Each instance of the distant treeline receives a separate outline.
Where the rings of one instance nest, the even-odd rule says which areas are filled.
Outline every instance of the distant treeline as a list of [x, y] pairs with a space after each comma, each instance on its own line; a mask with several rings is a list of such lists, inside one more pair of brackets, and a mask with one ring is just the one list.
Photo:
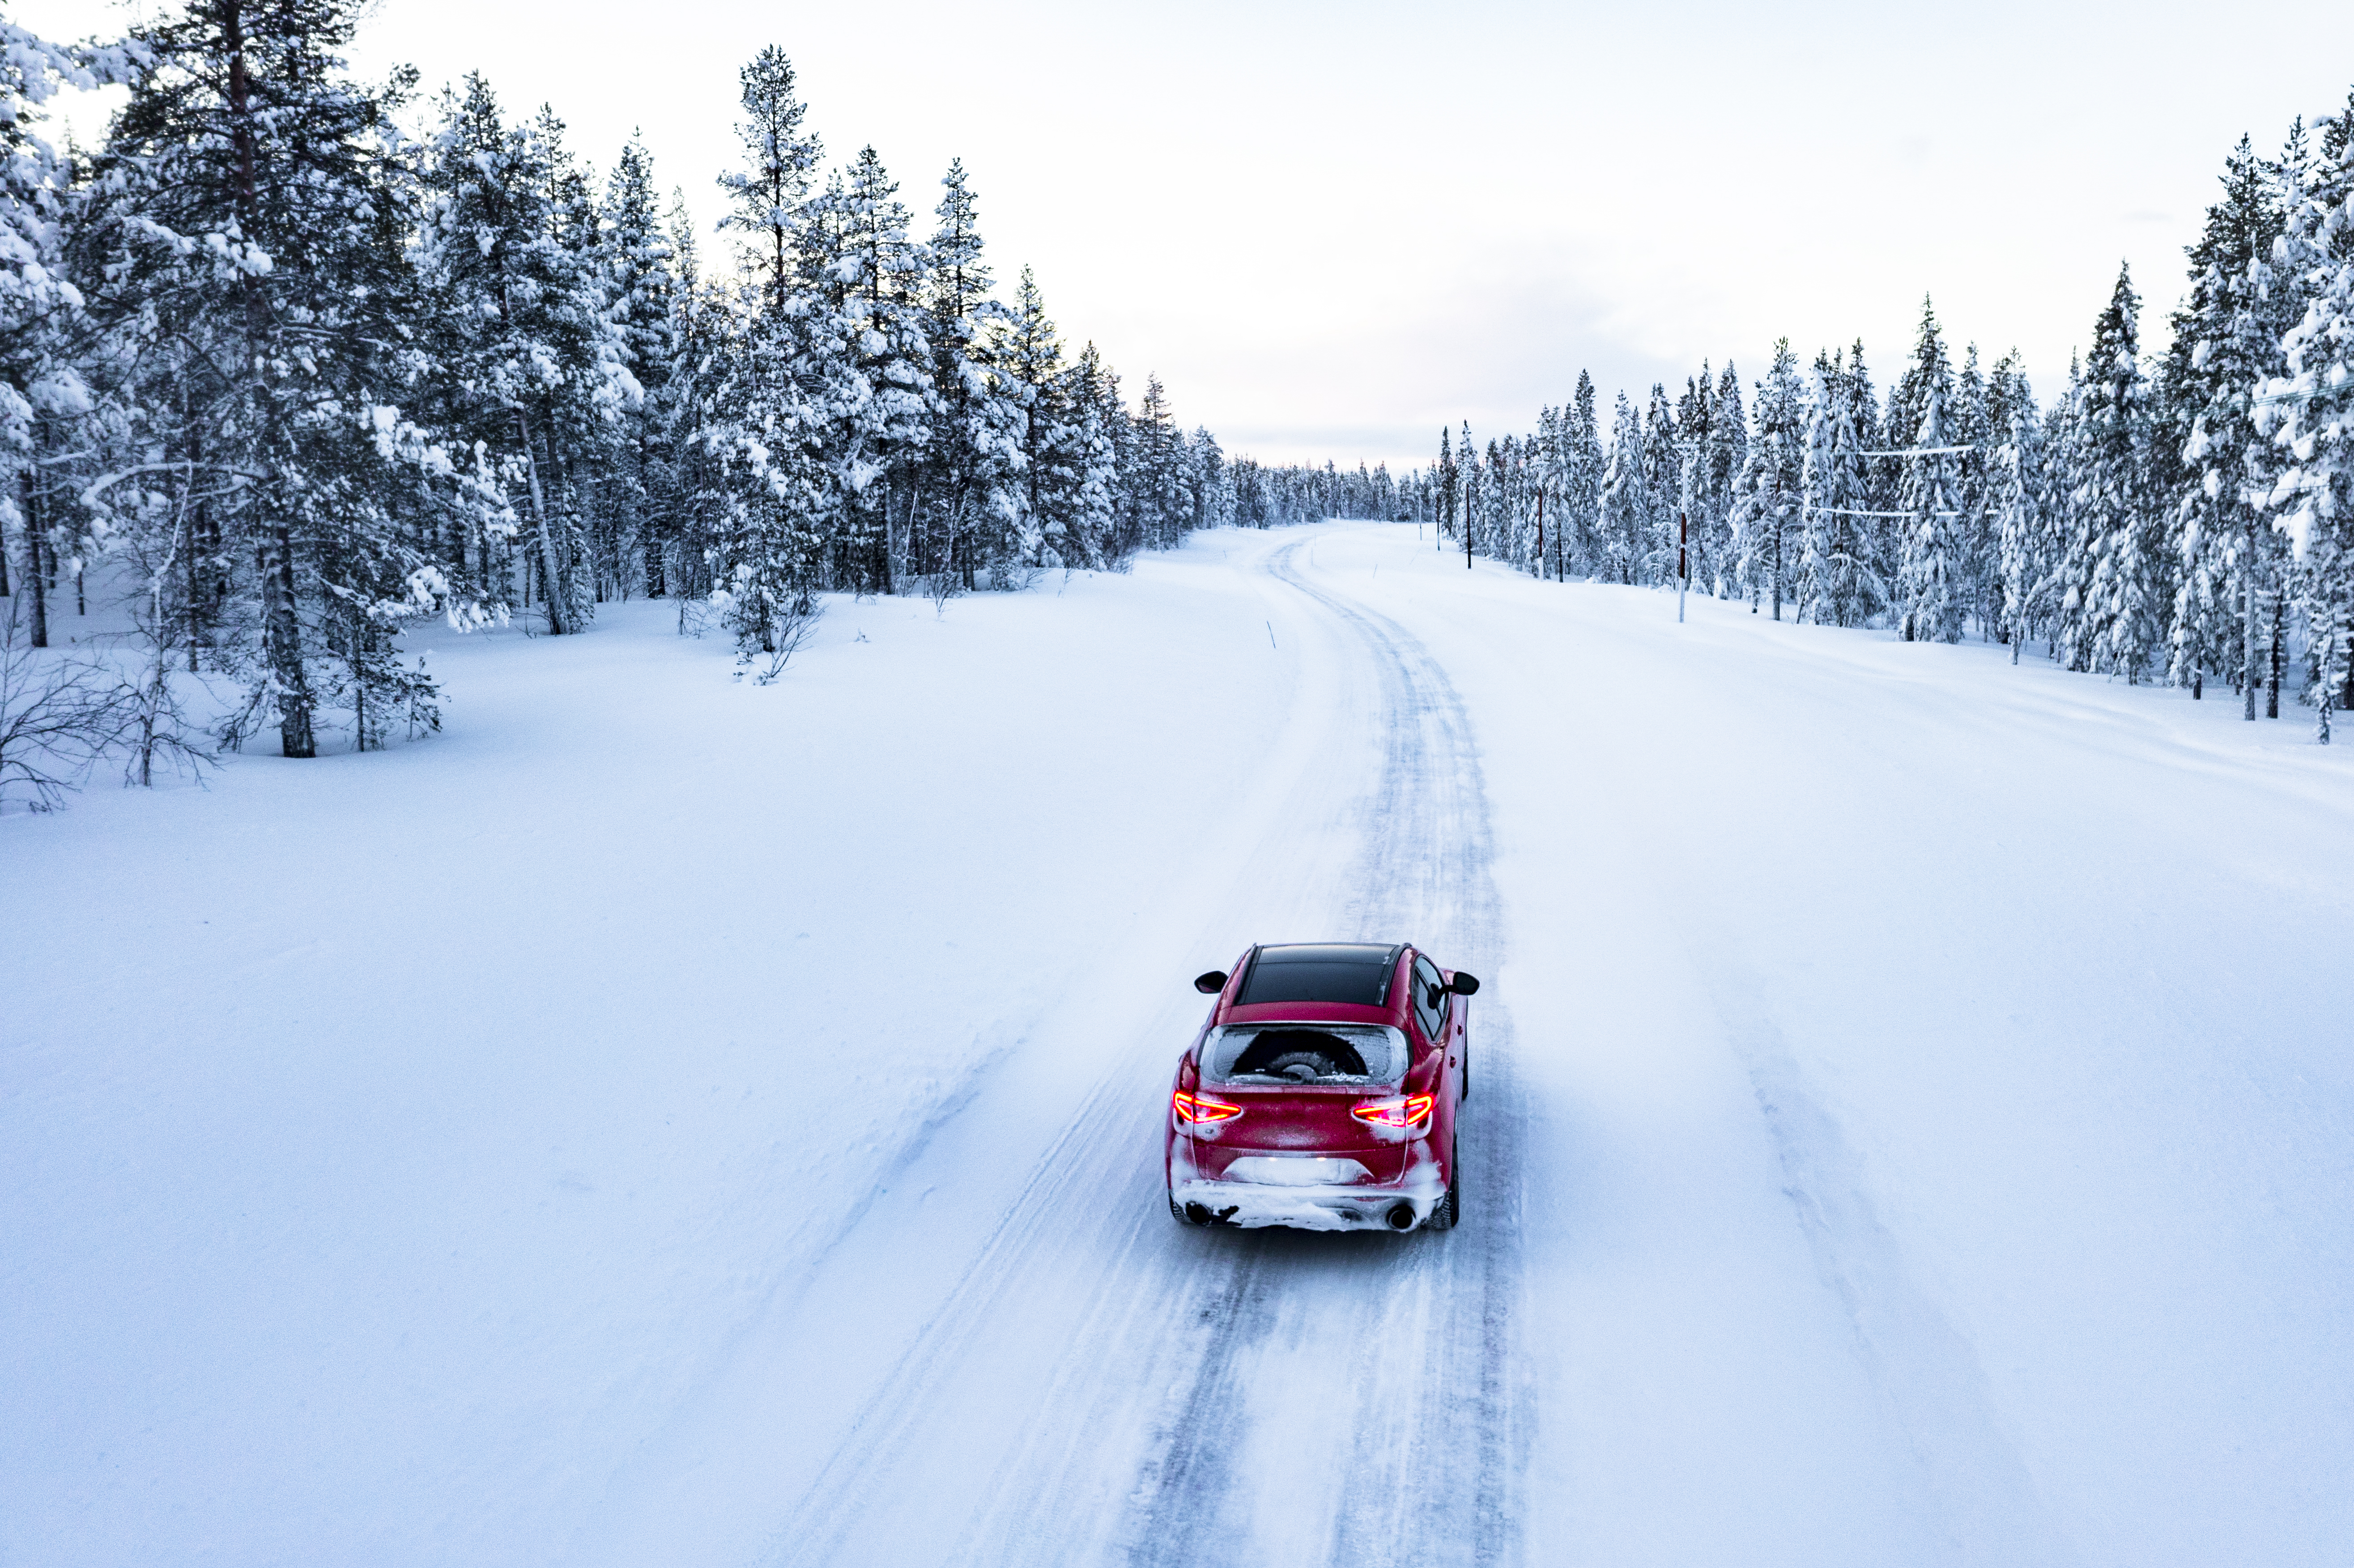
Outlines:
[[1476, 443], [1469, 429], [1441, 434], [1429, 514], [1471, 550], [1548, 577], [1670, 585], [1686, 569], [1693, 589], [1814, 622], [1890, 627], [1907, 639], [1957, 641], [1969, 629], [2018, 648], [2033, 640], [2068, 668], [2181, 684], [2199, 695], [2212, 678], [2277, 717], [2283, 684], [2317, 707], [2325, 741], [2331, 710], [2354, 704], [2354, 104], [2343, 113], [2293, 129], [2278, 159], [2261, 158], [2243, 138], [2190, 258], [2190, 286], [2163, 358], [2144, 356], [2137, 330], [2138, 298], [2123, 271], [2064, 389], [2040, 408], [2015, 352], [1983, 368], [1974, 344], [1957, 367], [1927, 305], [1910, 360], [1884, 397], [1874, 389], [1861, 342], [1801, 366], [1786, 338], [1745, 407], [1736, 371], [1702, 369], [1676, 398], [1656, 384], [1640, 412], [1621, 392], [1605, 427], [1586, 375], [1564, 407], [1542, 410], [1534, 433]]

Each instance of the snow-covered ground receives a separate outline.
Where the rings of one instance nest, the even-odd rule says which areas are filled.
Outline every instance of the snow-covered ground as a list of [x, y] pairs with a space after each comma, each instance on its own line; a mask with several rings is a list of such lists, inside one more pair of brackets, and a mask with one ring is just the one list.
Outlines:
[[[1740, 607], [1516, 577], [1392, 526], [1212, 535], [1119, 577], [954, 602], [839, 603], [778, 685], [735, 683], [720, 644], [675, 639], [661, 607], [609, 607], [589, 636], [429, 639], [451, 696], [443, 736], [368, 757], [238, 760], [203, 789], [88, 793], [61, 815], [0, 819], [9, 908], [0, 1084], [0, 1563], [1401, 1563], [2184, 1564], [2342, 1562], [2354, 1520], [2354, 753], [2311, 747], [2309, 715], [2246, 726], [2233, 705], [2007, 662], [2005, 651], [1775, 624]], [[1188, 1232], [1161, 1208], [1156, 1143], [1168, 1071], [1201, 1009], [1186, 980], [1258, 938], [1414, 938], [1479, 976], [1464, 1226], [1412, 1237]]]

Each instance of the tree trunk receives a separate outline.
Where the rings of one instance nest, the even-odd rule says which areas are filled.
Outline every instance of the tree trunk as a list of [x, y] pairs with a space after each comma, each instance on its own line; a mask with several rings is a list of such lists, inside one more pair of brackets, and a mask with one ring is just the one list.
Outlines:
[[2283, 667], [2285, 592], [2275, 592], [2274, 596], [2274, 615], [2270, 643], [2268, 676], [2266, 683], [2266, 718], [2275, 719], [2279, 718], [2279, 701]]
[[21, 473], [21, 502], [27, 538], [27, 578], [31, 596], [30, 638], [33, 648], [48, 647], [46, 596], [43, 569], [42, 538], [32, 474], [29, 468]]
[[2258, 619], [2253, 556], [2254, 534], [2252, 526], [2246, 530], [2243, 557], [2243, 656], [2242, 685], [2243, 695], [2243, 720], [2253, 722], [2256, 717]]
[[291, 530], [281, 522], [274, 521], [264, 529], [260, 575], [264, 603], [266, 657], [276, 686], [283, 756], [292, 759], [316, 757], [312, 712], [315, 702], [307, 683], [295, 599]]
[[516, 410], [518, 428], [524, 447], [533, 510], [539, 547], [542, 597], [551, 635], [563, 635], [570, 630], [570, 608], [564, 591], [557, 546], [545, 499], [537, 458], [526, 413], [519, 407]]

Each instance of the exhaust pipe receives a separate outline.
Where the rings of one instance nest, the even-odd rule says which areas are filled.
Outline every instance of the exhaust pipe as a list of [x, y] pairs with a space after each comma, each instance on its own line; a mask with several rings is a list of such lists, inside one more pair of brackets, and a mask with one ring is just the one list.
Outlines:
[[1207, 1225], [1213, 1222], [1213, 1213], [1204, 1204], [1197, 1201], [1185, 1204], [1184, 1214], [1188, 1222], [1198, 1226]]
[[1416, 1214], [1413, 1205], [1408, 1202], [1402, 1200], [1393, 1204], [1386, 1213], [1385, 1219], [1390, 1227], [1398, 1232], [1409, 1231], [1416, 1224]]

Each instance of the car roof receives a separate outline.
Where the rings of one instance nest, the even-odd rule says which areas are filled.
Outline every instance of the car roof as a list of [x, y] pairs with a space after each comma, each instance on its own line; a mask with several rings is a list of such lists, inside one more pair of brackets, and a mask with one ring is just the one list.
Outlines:
[[1407, 989], [1394, 982], [1399, 959], [1410, 948], [1408, 944], [1333, 943], [1289, 943], [1258, 945], [1250, 951], [1228, 992], [1231, 999], [1222, 1012], [1222, 1022], [1313, 1022], [1394, 1023], [1402, 1021]]

